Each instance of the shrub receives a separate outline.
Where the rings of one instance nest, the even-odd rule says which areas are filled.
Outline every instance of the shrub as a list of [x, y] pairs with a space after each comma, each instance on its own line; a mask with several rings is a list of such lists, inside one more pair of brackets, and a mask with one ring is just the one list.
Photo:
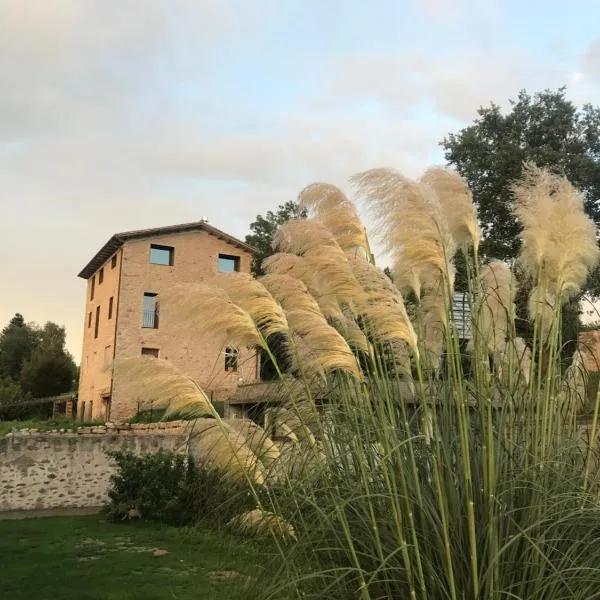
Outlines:
[[105, 508], [111, 519], [118, 520], [125, 518], [131, 509], [136, 509], [143, 519], [163, 522], [172, 525], [181, 526], [197, 523], [202, 521], [218, 525], [225, 523], [241, 512], [254, 508], [255, 504], [247, 487], [242, 483], [233, 481], [228, 475], [217, 469], [199, 465], [190, 456], [163, 451], [156, 453], [139, 456], [126, 452], [109, 453], [117, 464], [117, 473], [111, 476], [108, 504]]
[[19, 384], [14, 382], [8, 378], [2, 378], [0, 381], [0, 421], [21, 420], [34, 418], [51, 416], [52, 412], [52, 402], [41, 403], [36, 401], [32, 401], [30, 394], [24, 392]]

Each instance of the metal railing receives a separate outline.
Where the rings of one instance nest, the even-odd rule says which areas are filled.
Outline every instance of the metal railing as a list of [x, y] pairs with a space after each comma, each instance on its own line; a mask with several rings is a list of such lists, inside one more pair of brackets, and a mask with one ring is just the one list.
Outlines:
[[158, 321], [159, 323], [158, 315], [158, 311], [155, 307], [151, 309], [144, 309], [143, 312], [142, 326], [145, 328], [158, 328]]

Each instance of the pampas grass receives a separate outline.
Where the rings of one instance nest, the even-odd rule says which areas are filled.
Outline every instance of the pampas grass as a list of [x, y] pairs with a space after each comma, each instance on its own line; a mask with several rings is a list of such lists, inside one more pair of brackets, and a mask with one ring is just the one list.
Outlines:
[[457, 246], [461, 248], [468, 247], [478, 248], [480, 236], [477, 214], [472, 195], [463, 179], [454, 171], [438, 167], [428, 168], [421, 178], [421, 182], [433, 189], [439, 201], [451, 234]]
[[262, 284], [249, 274], [239, 273], [221, 274], [215, 281], [215, 285], [219, 286], [226, 292], [233, 302], [245, 311], [250, 316], [265, 339], [274, 334], [281, 333], [285, 334], [288, 330], [287, 320], [281, 307]]
[[298, 197], [299, 204], [310, 211], [333, 235], [342, 250], [350, 257], [357, 257], [370, 261], [370, 251], [365, 228], [357, 214], [355, 206], [338, 187], [327, 183], [315, 183], [308, 186], [301, 191]]
[[[480, 270], [480, 278], [483, 298], [480, 306], [476, 307], [475, 323], [476, 335], [480, 337], [483, 344], [487, 345], [490, 354], [501, 352], [505, 345], [507, 339], [514, 329], [516, 284], [512, 273], [506, 264], [500, 261], [490, 261]], [[474, 338], [471, 338], [470, 349], [474, 343]]]
[[530, 306], [531, 316], [547, 315], [543, 321], [547, 323], [549, 311], [554, 311], [557, 304], [563, 303], [577, 293], [594, 267], [598, 264], [600, 253], [596, 237], [596, 226], [585, 213], [581, 196], [567, 179], [527, 164], [524, 169], [522, 179], [513, 186], [514, 212], [523, 227], [521, 234], [522, 246], [519, 261], [527, 274], [538, 282]]
[[232, 531], [248, 535], [261, 536], [274, 536], [283, 540], [289, 540], [295, 538], [294, 530], [292, 525], [284, 520], [279, 516], [271, 512], [257, 508], [233, 518], [227, 525]]
[[305, 311], [289, 311], [287, 315], [291, 330], [294, 331], [295, 353], [300, 371], [309, 374], [317, 374], [323, 377], [327, 372], [341, 370], [357, 378], [362, 376], [356, 359], [345, 339], [331, 326], [325, 320], [321, 315]]
[[329, 246], [335, 248], [339, 247], [332, 233], [323, 225], [315, 221], [294, 219], [287, 222], [278, 229], [273, 239], [273, 247], [280, 252], [295, 254], [301, 256], [305, 255], [308, 251]]
[[184, 374], [172, 364], [167, 361], [148, 357], [132, 357], [118, 360], [114, 363], [113, 368], [114, 377], [118, 381], [119, 391], [125, 398], [137, 398], [142, 401], [142, 406], [149, 405], [165, 408], [168, 414], [186, 413], [196, 416], [206, 416], [211, 415], [215, 412], [207, 396], [194, 380]]
[[393, 258], [394, 281], [403, 293], [411, 291], [419, 298], [424, 287], [435, 287], [440, 277], [452, 287], [454, 271], [452, 261], [456, 248], [438, 200], [431, 188], [408, 179], [392, 169], [373, 169], [354, 175], [351, 179], [359, 196], [367, 200], [367, 207], [375, 225], [376, 237], [384, 249]]
[[265, 467], [250, 447], [244, 434], [232, 428], [224, 421], [219, 421], [215, 419], [202, 419], [194, 422], [193, 431], [189, 440], [189, 451], [198, 463], [216, 467], [227, 473], [236, 480], [243, 481], [250, 479], [252, 484], [263, 485], [266, 477]]
[[417, 337], [406, 311], [403, 299], [399, 291], [382, 271], [373, 265], [359, 259], [354, 259], [351, 264], [354, 275], [365, 292], [359, 304], [359, 309], [366, 330], [370, 338], [377, 342], [387, 342], [400, 341], [405, 342], [415, 353], [417, 349]]
[[532, 365], [531, 352], [526, 343], [522, 338], [518, 337], [506, 341], [503, 346], [495, 355], [495, 359], [500, 370], [500, 378], [507, 390], [512, 390], [516, 388], [529, 385]]
[[269, 274], [261, 279], [262, 284], [267, 288], [284, 308], [290, 330], [295, 336], [296, 343], [295, 356], [297, 368], [307, 373], [317, 373], [322, 376], [328, 371], [340, 369], [359, 377], [360, 375], [355, 357], [346, 341], [337, 330], [330, 326], [321, 312], [317, 303], [302, 282], [288, 275]]
[[[468, 303], [472, 311], [472, 362], [465, 361], [452, 308], [454, 251], [478, 243], [467, 191], [453, 175], [433, 170], [416, 183], [387, 168], [368, 171], [353, 178], [360, 195], [369, 201], [383, 245], [390, 251], [399, 292], [411, 292], [411, 326], [400, 293], [370, 264], [345, 252], [335, 234], [321, 223], [291, 223], [276, 239], [282, 252], [266, 261], [268, 275], [259, 283], [271, 299], [258, 313], [236, 291], [218, 296], [246, 318], [260, 343], [269, 310], [285, 316], [297, 379], [283, 377], [265, 414], [272, 427], [286, 436], [280, 447], [261, 454], [263, 430], [216, 421], [219, 427], [201, 422], [193, 451], [250, 482], [259, 512], [230, 524], [242, 532], [244, 524], [273, 518], [295, 536], [289, 546], [273, 531], [280, 555], [256, 579], [259, 600], [347, 598], [365, 600], [392, 598], [465, 600], [504, 599], [584, 600], [595, 597], [600, 585], [600, 507], [594, 455], [600, 405], [596, 402], [588, 446], [582, 450], [573, 398], [577, 395], [576, 363], [565, 378], [561, 358], [561, 303], [575, 291], [597, 258], [594, 237], [577, 195], [565, 183], [532, 168], [514, 193], [524, 228], [522, 262], [533, 281], [533, 315], [546, 311], [549, 335], [540, 345], [538, 316], [531, 351], [514, 333], [514, 292], [511, 273], [501, 262], [480, 266], [476, 252], [466, 251]], [[315, 213], [344, 203], [334, 188], [311, 188], [305, 192]], [[366, 352], [356, 352], [337, 331], [354, 324], [366, 334]], [[389, 347], [400, 356], [410, 348], [405, 369], [388, 369]], [[410, 370], [415, 379], [407, 383], [402, 376]], [[579, 232], [574, 240], [567, 222]]]
[[248, 313], [231, 301], [226, 292], [221, 288], [204, 284], [180, 284], [172, 288], [160, 301], [161, 311], [168, 321], [170, 315], [177, 315], [177, 322], [185, 323], [188, 331], [192, 330], [198, 335], [215, 342], [222, 347], [229, 343], [234, 343], [247, 346], [264, 346], [264, 341], [256, 325]]

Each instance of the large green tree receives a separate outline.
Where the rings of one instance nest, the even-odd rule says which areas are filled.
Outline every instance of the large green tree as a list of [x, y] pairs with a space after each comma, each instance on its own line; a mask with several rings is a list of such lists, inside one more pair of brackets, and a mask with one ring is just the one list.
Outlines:
[[484, 235], [481, 250], [485, 256], [502, 259], [513, 259], [519, 251], [519, 226], [511, 212], [511, 184], [521, 176], [524, 162], [529, 161], [565, 176], [582, 192], [587, 212], [596, 222], [600, 222], [600, 108], [587, 105], [579, 108], [566, 97], [566, 88], [555, 91], [547, 90], [533, 95], [521, 90], [516, 100], [510, 100], [510, 110], [503, 112], [496, 104], [478, 109], [478, 116], [470, 126], [449, 135], [442, 142], [446, 159], [465, 178], [474, 194]]
[[66, 333], [64, 327], [48, 321], [39, 332], [39, 341], [29, 359], [24, 363], [21, 373], [20, 380], [22, 389], [37, 398], [54, 396], [73, 389], [76, 372], [76, 366], [71, 356], [65, 349]]
[[274, 235], [278, 228], [280, 226], [291, 219], [306, 218], [307, 214], [295, 201], [288, 201], [278, 207], [275, 211], [267, 211], [266, 216], [257, 215], [256, 220], [249, 225], [251, 233], [246, 235], [245, 242], [256, 249], [252, 265], [252, 273], [257, 276], [264, 274], [261, 266], [263, 260], [274, 253], [272, 245]]
[[16, 314], [0, 334], [0, 381], [13, 397], [18, 397], [22, 391], [24, 396], [43, 397], [56, 395], [73, 389], [77, 371], [74, 361], [65, 348], [65, 328], [49, 321], [42, 327], [26, 322], [21, 314]]
[[15, 382], [19, 381], [22, 369], [24, 364], [31, 356], [39, 341], [39, 331], [33, 326], [25, 322], [24, 318], [21, 314], [17, 313], [11, 320], [7, 326], [3, 328], [0, 334], [0, 377], [9, 378]]
[[[478, 116], [470, 126], [449, 135], [441, 143], [447, 160], [467, 182], [473, 193], [483, 231], [481, 252], [484, 257], [511, 260], [517, 256], [520, 248], [519, 236], [520, 226], [511, 211], [511, 185], [521, 176], [524, 163], [528, 161], [567, 177], [582, 193], [586, 210], [596, 223], [600, 222], [600, 108], [587, 105], [579, 108], [566, 97], [566, 87], [554, 91], [548, 90], [531, 95], [521, 90], [516, 100], [510, 100], [510, 110], [503, 112], [496, 104], [478, 109]], [[563, 338], [566, 343], [564, 350], [566, 356], [573, 350], [578, 331], [579, 298], [573, 298], [565, 308], [563, 323]], [[517, 300], [517, 331], [527, 339], [530, 337], [526, 309], [528, 282], [521, 281], [521, 293]], [[600, 294], [600, 276], [597, 270], [589, 279], [586, 290], [595, 295]]]

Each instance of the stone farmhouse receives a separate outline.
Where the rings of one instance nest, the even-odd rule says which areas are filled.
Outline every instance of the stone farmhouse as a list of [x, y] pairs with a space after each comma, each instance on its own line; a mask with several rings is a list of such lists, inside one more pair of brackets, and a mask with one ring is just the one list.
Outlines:
[[132, 418], [143, 405], [144, 399], [127, 397], [121, 393], [118, 375], [113, 376], [113, 360], [141, 355], [168, 360], [198, 382], [214, 400], [225, 400], [238, 385], [257, 381], [258, 358], [252, 350], [232, 348], [219, 348], [199, 337], [173, 314], [161, 314], [159, 301], [177, 284], [204, 281], [214, 278], [220, 272], [250, 272], [253, 248], [203, 221], [192, 223], [114, 234], [80, 272], [79, 276], [87, 281], [83, 347], [78, 398], [78, 419], [83, 420], [122, 420]]

